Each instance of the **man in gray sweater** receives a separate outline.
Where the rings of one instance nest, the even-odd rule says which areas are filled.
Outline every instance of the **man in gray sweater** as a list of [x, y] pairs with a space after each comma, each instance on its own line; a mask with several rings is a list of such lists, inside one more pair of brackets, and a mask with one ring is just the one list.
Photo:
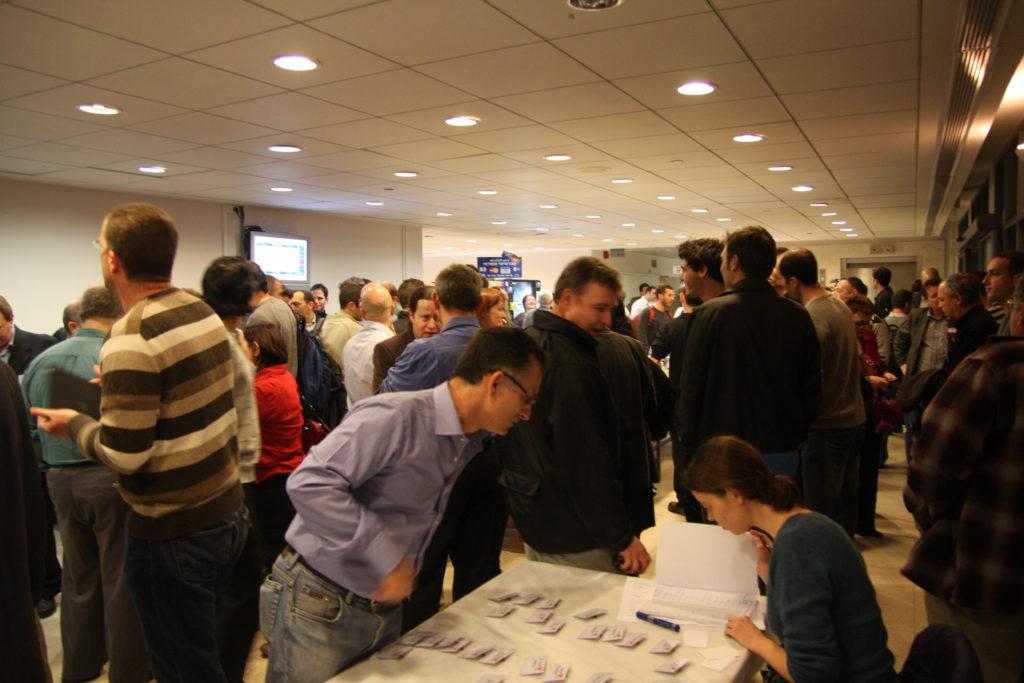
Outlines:
[[856, 525], [859, 451], [866, 415], [861, 394], [856, 334], [850, 310], [843, 302], [829, 294], [818, 281], [818, 265], [813, 253], [805, 249], [786, 251], [778, 265], [785, 282], [787, 296], [803, 304], [813, 322], [821, 348], [822, 368], [822, 399], [818, 415], [800, 449], [804, 499], [807, 506], [832, 518], [852, 536]]

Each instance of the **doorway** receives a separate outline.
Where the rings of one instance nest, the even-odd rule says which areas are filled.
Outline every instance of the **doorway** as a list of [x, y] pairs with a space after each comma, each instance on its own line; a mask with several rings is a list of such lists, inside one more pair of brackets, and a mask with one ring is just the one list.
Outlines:
[[901, 289], [909, 290], [911, 285], [920, 275], [917, 257], [877, 257], [873, 258], [852, 258], [842, 259], [841, 268], [844, 277], [858, 277], [868, 286], [870, 298], [875, 298], [872, 289], [872, 272], [877, 268], [883, 266], [889, 268], [892, 273], [890, 286], [894, 292]]

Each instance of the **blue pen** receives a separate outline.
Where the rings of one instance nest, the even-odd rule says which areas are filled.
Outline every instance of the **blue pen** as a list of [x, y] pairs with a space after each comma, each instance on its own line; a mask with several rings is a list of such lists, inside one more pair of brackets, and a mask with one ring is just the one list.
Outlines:
[[659, 618], [644, 612], [638, 611], [636, 613], [636, 617], [641, 620], [676, 632], [680, 632], [680, 626], [677, 624], [667, 620]]

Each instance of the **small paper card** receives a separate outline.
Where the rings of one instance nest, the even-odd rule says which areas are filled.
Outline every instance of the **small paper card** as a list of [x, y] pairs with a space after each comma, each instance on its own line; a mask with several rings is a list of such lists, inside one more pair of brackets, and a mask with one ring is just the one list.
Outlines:
[[590, 640], [599, 640], [608, 628], [602, 625], [593, 625], [583, 631], [578, 637], [579, 639]]
[[541, 624], [546, 623], [554, 614], [553, 610], [536, 610], [527, 618], [526, 623]]
[[446, 646], [439, 646], [438, 649], [443, 652], [452, 653], [458, 653], [467, 647], [472, 641], [467, 637], [459, 637]]
[[708, 634], [706, 631], [692, 630], [686, 630], [683, 635], [683, 640], [685, 647], [694, 648], [704, 648], [708, 647]]
[[543, 656], [525, 660], [520, 675], [525, 676], [541, 675], [546, 671], [547, 663], [547, 658]]
[[670, 654], [679, 646], [680, 642], [676, 640], [662, 639], [650, 650], [650, 653], [655, 654]]
[[700, 666], [719, 672], [723, 671], [731, 666], [735, 660], [735, 658], [720, 658], [718, 659], [711, 659], [702, 661]]
[[513, 600], [514, 604], [525, 606], [529, 605], [541, 598], [540, 594], [532, 593], [524, 594]]
[[576, 619], [588, 620], [605, 615], [607, 612], [606, 610], [599, 608], [594, 608], [574, 615]]
[[583, 683], [610, 683], [614, 680], [614, 676], [609, 673], [595, 673], [586, 679]]
[[479, 647], [471, 648], [459, 656], [464, 659], [473, 660], [478, 659], [486, 655], [493, 650], [493, 646], [481, 646]]
[[608, 629], [601, 638], [602, 642], [616, 642], [621, 641], [626, 634], [626, 627], [622, 626], [617, 626]]
[[513, 649], [495, 648], [481, 659], [479, 660], [481, 663], [494, 666], [499, 664], [509, 658], [515, 652]]
[[629, 633], [619, 642], [615, 643], [617, 647], [631, 648], [636, 646], [648, 638], [645, 633]]
[[433, 632], [425, 631], [421, 631], [415, 632], [408, 633], [402, 638], [400, 642], [402, 645], [413, 646], [417, 645], [421, 641], [435, 635]]
[[440, 643], [444, 642], [448, 638], [443, 634], [434, 634], [420, 640], [416, 643], [415, 647], [430, 649], [438, 647]]
[[542, 609], [555, 609], [561, 602], [561, 598], [548, 598], [543, 600], [536, 605], [537, 608]]
[[689, 660], [682, 659], [684, 660], [675, 660], [667, 661], [654, 670], [659, 673], [675, 674], [689, 664]]
[[548, 635], [557, 634], [565, 625], [567, 621], [560, 619], [555, 619], [550, 621], [537, 631], [538, 633]]
[[567, 679], [570, 669], [570, 665], [567, 663], [561, 663], [554, 666], [552, 670], [548, 672], [544, 679], [543, 678], [544, 683], [558, 683]]
[[507, 616], [516, 609], [514, 605], [502, 605], [493, 609], [485, 615], [494, 618], [503, 618]]
[[383, 648], [377, 652], [377, 658], [385, 660], [397, 660], [402, 658], [408, 654], [412, 650], [412, 646], [406, 646], [395, 644], [387, 647]]
[[479, 679], [478, 683], [504, 683], [506, 677], [502, 675], [495, 675], [493, 674], [484, 676], [480, 679]]
[[712, 648], [708, 648], [702, 651], [701, 654], [704, 658], [712, 660], [715, 659], [734, 658], [740, 656], [740, 652], [727, 645]]
[[516, 597], [518, 593], [514, 591], [507, 591], [490, 597], [489, 599], [495, 602], [504, 602], [512, 599]]

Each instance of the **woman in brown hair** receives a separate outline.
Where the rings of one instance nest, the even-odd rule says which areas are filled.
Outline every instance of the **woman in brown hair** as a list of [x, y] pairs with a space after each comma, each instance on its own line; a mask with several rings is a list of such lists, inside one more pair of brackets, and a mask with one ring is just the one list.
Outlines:
[[746, 615], [729, 617], [725, 632], [750, 651], [763, 658], [783, 681], [896, 681], [893, 656], [886, 647], [887, 636], [874, 591], [861, 556], [844, 530], [829, 518], [802, 507], [797, 487], [790, 478], [772, 474], [755, 446], [735, 437], [719, 436], [704, 442], [682, 480], [707, 512], [708, 519], [734, 534], [750, 533], [758, 555], [758, 574], [767, 587], [767, 623], [781, 645], [757, 629]]
[[482, 289], [480, 303], [476, 310], [476, 316], [482, 328], [510, 325], [509, 316], [508, 297], [504, 291], [498, 288], [489, 287]]

